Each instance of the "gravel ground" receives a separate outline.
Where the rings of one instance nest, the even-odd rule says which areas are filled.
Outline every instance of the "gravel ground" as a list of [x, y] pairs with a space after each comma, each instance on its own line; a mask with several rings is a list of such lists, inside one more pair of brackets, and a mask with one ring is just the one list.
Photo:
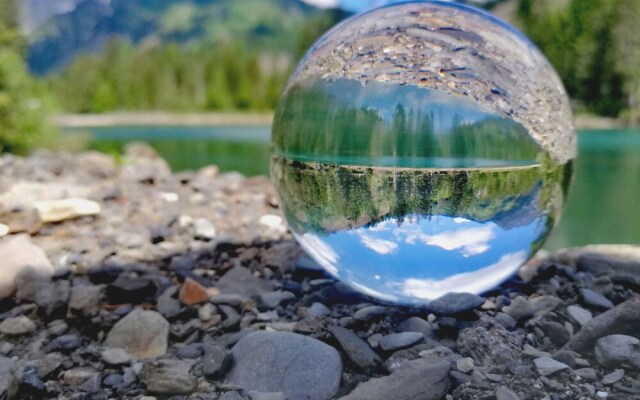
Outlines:
[[494, 399], [501, 400], [580, 399], [640, 399], [640, 248], [629, 246], [597, 246], [538, 255], [513, 278], [483, 296], [453, 293], [427, 306], [409, 308], [376, 303], [328, 277], [293, 241], [278, 210], [275, 193], [267, 178], [247, 178], [210, 167], [194, 172], [172, 174], [164, 161], [145, 145], [130, 145], [120, 167], [109, 156], [93, 153], [70, 155], [40, 152], [28, 158], [0, 156], [0, 399], [182, 399], [261, 400]]

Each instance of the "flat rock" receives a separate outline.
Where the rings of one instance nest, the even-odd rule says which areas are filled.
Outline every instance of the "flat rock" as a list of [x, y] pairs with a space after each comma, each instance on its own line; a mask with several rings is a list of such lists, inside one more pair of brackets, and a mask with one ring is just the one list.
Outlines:
[[425, 338], [429, 338], [433, 336], [433, 328], [432, 324], [425, 320], [419, 317], [411, 317], [401, 322], [398, 326], [398, 330], [402, 332], [417, 332], [422, 333]]
[[102, 360], [107, 364], [116, 366], [119, 365], [125, 365], [130, 364], [131, 360], [131, 356], [124, 350], [119, 348], [114, 348], [110, 349], [107, 349], [102, 352], [101, 355]]
[[150, 358], [160, 356], [166, 353], [168, 344], [169, 324], [162, 315], [154, 311], [146, 311], [139, 309], [135, 309], [126, 316], [116, 323], [109, 333], [105, 342], [107, 346], [124, 349], [127, 353], [140, 358]]
[[387, 307], [379, 306], [367, 306], [358, 310], [354, 313], [353, 318], [360, 321], [367, 321], [371, 319], [385, 315], [388, 311]]
[[600, 293], [594, 291], [590, 289], [583, 288], [579, 291], [582, 302], [587, 306], [594, 309], [599, 310], [607, 310], [613, 308], [614, 304], [604, 296]]
[[443, 398], [449, 389], [450, 385], [449, 375], [450, 363], [434, 356], [428, 357], [409, 361], [394, 371], [391, 375], [379, 378], [374, 378], [359, 384], [349, 395], [339, 398], [343, 400], [386, 400], [390, 399], [399, 400], [439, 400]]
[[624, 377], [625, 373], [626, 372], [622, 369], [616, 369], [616, 370], [609, 374], [605, 375], [602, 379], [602, 383], [605, 385], [610, 385], [614, 384], [619, 381]]
[[91, 368], [81, 367], [66, 370], [63, 375], [63, 381], [66, 385], [73, 386], [78, 386], [83, 384], [90, 379], [95, 377], [98, 373], [97, 371]]
[[64, 355], [53, 352], [46, 355], [37, 361], [37, 371], [40, 378], [45, 379], [50, 375], [58, 371], [65, 359]]
[[262, 293], [258, 296], [258, 305], [261, 310], [268, 310], [273, 309], [277, 307], [286, 302], [289, 302], [295, 299], [295, 295], [293, 293], [286, 291], [276, 291], [272, 292]]
[[191, 362], [167, 359], [168, 360], [149, 361], [144, 363], [138, 375], [141, 382], [146, 386], [149, 392], [166, 395], [179, 394], [190, 394], [194, 392], [196, 388], [196, 378], [190, 372], [192, 366]]
[[400, 333], [390, 334], [382, 337], [379, 342], [381, 348], [385, 351], [392, 351], [402, 349], [413, 345], [425, 339], [422, 333], [416, 332], [402, 332]]
[[43, 276], [49, 277], [53, 274], [54, 270], [53, 266], [42, 249], [32, 243], [27, 234], [5, 238], [0, 241], [0, 258], [2, 261], [0, 268], [0, 300], [13, 295], [16, 290], [15, 280], [19, 273], [28, 268], [33, 269]]
[[81, 198], [67, 198], [67, 199], [36, 201], [33, 205], [36, 210], [41, 221], [46, 223], [55, 222], [60, 222], [81, 217], [97, 215], [101, 213], [101, 208], [100, 204], [93, 201]]
[[245, 336], [233, 347], [232, 352], [234, 364], [227, 377], [227, 382], [243, 388], [248, 391], [268, 392], [272, 393], [282, 392], [287, 399], [326, 400], [333, 397], [337, 391], [341, 380], [342, 370], [342, 364], [339, 353], [333, 348], [315, 339], [297, 334], [284, 332], [268, 332], [262, 331], [252, 333]]
[[569, 367], [565, 364], [555, 360], [549, 357], [541, 357], [533, 360], [535, 366], [538, 372], [542, 376], [548, 376], [564, 370], [569, 369]]
[[593, 347], [598, 339], [605, 336], [616, 334], [635, 336], [640, 335], [640, 298], [632, 298], [595, 317], [583, 325], [581, 329], [577, 332], [565, 346], [577, 352], [590, 351]]
[[575, 374], [587, 382], [593, 382], [597, 381], [598, 377], [597, 371], [593, 368], [582, 368], [574, 370]]
[[567, 313], [571, 319], [577, 323], [581, 326], [585, 324], [590, 321], [593, 317], [591, 311], [585, 309], [579, 306], [573, 305], [567, 307]]
[[608, 335], [597, 340], [594, 350], [596, 358], [599, 364], [607, 368], [614, 368], [631, 365], [631, 356], [640, 350], [640, 340], [634, 337], [625, 335]]
[[221, 294], [238, 294], [248, 298], [259, 295], [260, 293], [272, 291], [273, 289], [273, 284], [269, 281], [258, 278], [252, 275], [249, 269], [241, 266], [234, 266], [217, 281], [216, 286], [220, 291]]
[[429, 310], [435, 314], [442, 315], [453, 315], [472, 310], [478, 308], [484, 304], [485, 299], [477, 295], [469, 293], [456, 293], [452, 292], [444, 295], [428, 303]]
[[353, 332], [344, 328], [336, 326], [332, 326], [326, 329], [333, 335], [349, 358], [361, 369], [367, 371], [375, 369], [382, 361], [380, 357], [375, 353], [367, 343]]
[[33, 332], [36, 328], [35, 323], [25, 316], [17, 316], [19, 317], [9, 318], [5, 320], [0, 323], [0, 333], [7, 335], [21, 335]]

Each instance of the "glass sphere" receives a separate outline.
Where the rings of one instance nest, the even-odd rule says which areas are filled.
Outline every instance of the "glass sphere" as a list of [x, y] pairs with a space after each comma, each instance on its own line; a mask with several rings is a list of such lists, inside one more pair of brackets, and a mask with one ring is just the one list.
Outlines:
[[569, 102], [559, 78], [543, 55], [517, 30], [486, 13], [466, 6], [439, 2], [415, 2], [380, 8], [344, 21], [319, 39], [299, 64], [282, 95], [273, 123], [271, 172], [289, 228], [304, 249], [332, 275], [365, 294], [381, 300], [407, 304], [424, 302], [451, 292], [481, 293], [495, 287], [518, 270], [541, 246], [558, 219], [572, 173], [572, 161], [576, 155], [576, 139]]

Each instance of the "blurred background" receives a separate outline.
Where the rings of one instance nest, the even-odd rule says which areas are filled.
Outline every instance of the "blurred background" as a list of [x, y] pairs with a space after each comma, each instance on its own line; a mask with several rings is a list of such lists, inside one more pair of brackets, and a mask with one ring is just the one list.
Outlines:
[[[326, 30], [346, 17], [393, 1], [375, 0], [0, 0], [0, 152], [23, 154], [40, 147], [69, 151], [93, 149], [118, 155], [127, 141], [144, 140], [153, 146], [178, 171], [215, 163], [224, 171], [237, 170], [247, 175], [268, 174], [268, 146], [271, 116], [287, 77], [310, 45]], [[546, 246], [551, 249], [593, 243], [640, 243], [640, 132], [637, 128], [640, 111], [640, 0], [478, 0], [467, 2], [486, 9], [520, 28], [542, 49], [560, 74], [572, 99], [579, 133], [580, 154], [575, 180], [564, 218]]]

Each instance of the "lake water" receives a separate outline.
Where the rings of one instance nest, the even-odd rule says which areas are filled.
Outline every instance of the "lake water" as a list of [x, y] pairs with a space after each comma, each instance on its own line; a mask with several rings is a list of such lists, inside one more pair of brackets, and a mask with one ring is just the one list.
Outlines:
[[[579, 132], [579, 152], [574, 179], [561, 221], [550, 236], [545, 247], [552, 250], [564, 247], [597, 243], [640, 243], [640, 130], [622, 130], [594, 131]], [[91, 133], [91, 148], [112, 153], [119, 152], [127, 141], [140, 140], [148, 142], [168, 161], [174, 170], [196, 169], [209, 164], [217, 164], [222, 171], [237, 170], [247, 175], [268, 174], [269, 156], [269, 127], [218, 126], [214, 127], [108, 127], [68, 130], [72, 132], [83, 131]]]

